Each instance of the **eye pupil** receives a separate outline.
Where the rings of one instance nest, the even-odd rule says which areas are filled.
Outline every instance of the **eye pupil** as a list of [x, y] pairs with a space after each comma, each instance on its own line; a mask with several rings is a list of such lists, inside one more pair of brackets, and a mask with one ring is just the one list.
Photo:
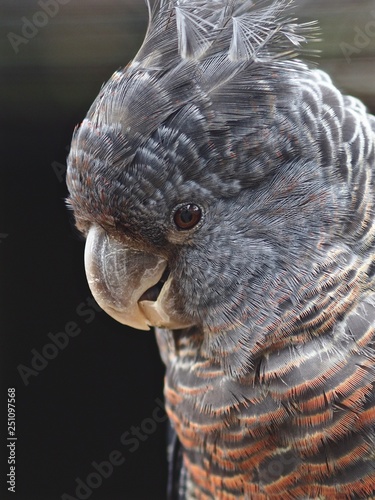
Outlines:
[[181, 221], [185, 224], [189, 224], [192, 222], [193, 218], [193, 214], [189, 211], [185, 209], [181, 211], [180, 216]]
[[196, 205], [192, 204], [188, 204], [179, 208], [176, 212], [174, 216], [174, 221], [178, 229], [183, 230], [187, 230], [192, 228], [198, 223], [201, 218], [201, 209]]

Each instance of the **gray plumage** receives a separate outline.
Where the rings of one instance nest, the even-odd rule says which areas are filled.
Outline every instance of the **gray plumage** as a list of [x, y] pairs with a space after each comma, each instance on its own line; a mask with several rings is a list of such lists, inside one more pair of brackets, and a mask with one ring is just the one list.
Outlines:
[[87, 235], [86, 269], [90, 286], [100, 305], [119, 321], [144, 330], [154, 325], [166, 370], [165, 405], [181, 446], [183, 461], [179, 497], [206, 499], [370, 498], [375, 492], [375, 295], [374, 291], [375, 251], [374, 200], [375, 120], [357, 99], [341, 95], [324, 72], [311, 69], [297, 58], [313, 25], [300, 25], [288, 15], [289, 2], [159, 0], [150, 9], [150, 22], [144, 43], [134, 60], [124, 69], [115, 73], [100, 93], [74, 135], [68, 165], [69, 200], [79, 229]]

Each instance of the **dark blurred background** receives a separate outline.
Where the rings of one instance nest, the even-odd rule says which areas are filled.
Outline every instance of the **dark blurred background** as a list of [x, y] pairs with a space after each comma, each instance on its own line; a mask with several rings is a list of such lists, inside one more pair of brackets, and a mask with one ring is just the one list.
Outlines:
[[[114, 71], [128, 62], [141, 44], [146, 27], [147, 9], [143, 0], [0, 0], [0, 91], [1, 149], [0, 166], [0, 265], [1, 431], [1, 498], [24, 500], [86, 499], [101, 500], [141, 500], [166, 498], [165, 424], [158, 402], [162, 397], [163, 369], [152, 332], [131, 331], [95, 309], [85, 278], [83, 266], [83, 243], [74, 230], [63, 200], [67, 195], [64, 178], [66, 155], [74, 126], [81, 121], [102, 85]], [[323, 51], [319, 59], [309, 58], [330, 73], [342, 91], [358, 96], [375, 112], [375, 1], [323, 0], [296, 0], [296, 14], [303, 20], [319, 19], [323, 41], [317, 46]], [[17, 399], [16, 494], [9, 493], [6, 474], [9, 470], [6, 434], [6, 390], [15, 386]], [[78, 335], [67, 337], [65, 331]], [[118, 465], [108, 466], [109, 460]]]

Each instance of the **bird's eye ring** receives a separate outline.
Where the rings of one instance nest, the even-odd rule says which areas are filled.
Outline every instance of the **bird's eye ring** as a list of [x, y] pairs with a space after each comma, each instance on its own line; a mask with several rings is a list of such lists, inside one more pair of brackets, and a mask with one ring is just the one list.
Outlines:
[[178, 208], [174, 214], [174, 222], [178, 230], [189, 230], [196, 226], [201, 219], [202, 213], [201, 208], [194, 204], [186, 204]]

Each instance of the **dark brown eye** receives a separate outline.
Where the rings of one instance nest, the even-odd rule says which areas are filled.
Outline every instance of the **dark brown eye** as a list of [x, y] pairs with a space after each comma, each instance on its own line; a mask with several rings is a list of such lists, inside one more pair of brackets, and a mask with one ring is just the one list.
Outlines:
[[200, 208], [196, 205], [192, 204], [189, 204], [182, 206], [175, 212], [174, 217], [174, 221], [176, 225], [179, 230], [187, 230], [191, 229], [200, 221], [202, 213]]

